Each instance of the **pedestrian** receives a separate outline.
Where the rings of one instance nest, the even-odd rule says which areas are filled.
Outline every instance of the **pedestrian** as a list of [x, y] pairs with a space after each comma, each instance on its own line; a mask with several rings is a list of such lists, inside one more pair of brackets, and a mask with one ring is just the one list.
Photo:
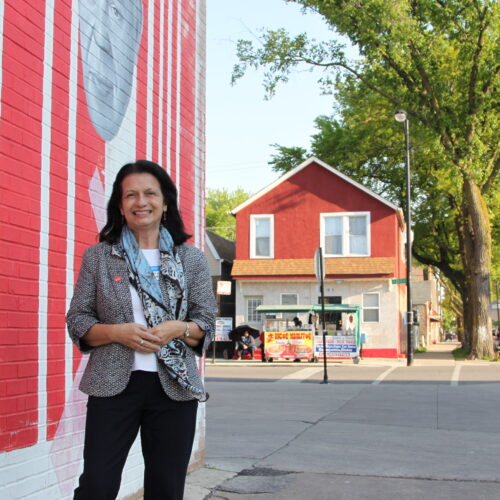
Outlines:
[[79, 389], [89, 395], [84, 446], [84, 467], [73, 499], [96, 500], [115, 499], [119, 491], [122, 472], [129, 450], [140, 430], [144, 461], [144, 500], [182, 500], [186, 474], [194, 438], [198, 403], [207, 399], [194, 356], [202, 354], [213, 336], [215, 304], [207, 262], [202, 251], [185, 243], [188, 238], [177, 205], [177, 190], [167, 173], [157, 163], [140, 160], [123, 166], [117, 174], [107, 209], [107, 223], [99, 234], [99, 242], [85, 251], [73, 298], [67, 316], [68, 331], [72, 340], [83, 353], [91, 353]]
[[238, 359], [242, 359], [241, 358], [243, 354], [250, 354], [252, 359], [254, 359], [256, 344], [254, 338], [250, 336], [248, 330], [245, 330], [237, 342], [236, 349]]

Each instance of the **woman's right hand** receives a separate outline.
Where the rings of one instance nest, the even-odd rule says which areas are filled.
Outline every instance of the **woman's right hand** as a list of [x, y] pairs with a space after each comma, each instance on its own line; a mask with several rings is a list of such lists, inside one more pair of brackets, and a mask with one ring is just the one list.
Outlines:
[[114, 331], [112, 337], [112, 341], [126, 346], [138, 352], [145, 353], [152, 353], [160, 350], [157, 337], [149, 332], [146, 327], [137, 323], [127, 323], [125, 324], [120, 324], [114, 325]]

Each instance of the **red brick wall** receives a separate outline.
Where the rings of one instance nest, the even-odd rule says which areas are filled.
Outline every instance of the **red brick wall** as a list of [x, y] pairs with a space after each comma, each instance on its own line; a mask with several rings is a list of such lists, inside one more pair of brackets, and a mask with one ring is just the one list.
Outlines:
[[[38, 494], [40, 498], [69, 498], [80, 463], [84, 403], [75, 386], [83, 368], [81, 355], [69, 343], [65, 330], [65, 316], [84, 249], [94, 243], [105, 216], [105, 201], [116, 172], [125, 162], [138, 158], [148, 158], [158, 162], [167, 169], [178, 186], [182, 213], [193, 243], [201, 247], [204, 242], [204, 74], [205, 0], [142, 0], [142, 28], [130, 101], [120, 127], [113, 139], [104, 139], [93, 124], [84, 87], [81, 40], [77, 0], [48, 0], [42, 3], [23, 0], [5, 0], [0, 7], [1, 38], [0, 123], [0, 396], [0, 451], [7, 452], [3, 464], [9, 468], [9, 480], [0, 486], [0, 497], [17, 498]], [[36, 463], [36, 475], [25, 475], [20, 471], [27, 461]], [[136, 477], [122, 491], [136, 491]]]

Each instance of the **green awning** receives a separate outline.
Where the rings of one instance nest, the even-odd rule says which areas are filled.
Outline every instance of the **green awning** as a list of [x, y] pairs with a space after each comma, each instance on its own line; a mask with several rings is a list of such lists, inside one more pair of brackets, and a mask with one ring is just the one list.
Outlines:
[[[274, 314], [281, 313], [322, 312], [322, 304], [315, 304], [313, 305], [263, 305], [257, 306], [256, 311], [260, 313]], [[341, 304], [325, 304], [324, 307], [325, 312], [356, 312], [361, 310], [361, 307], [357, 305]]]

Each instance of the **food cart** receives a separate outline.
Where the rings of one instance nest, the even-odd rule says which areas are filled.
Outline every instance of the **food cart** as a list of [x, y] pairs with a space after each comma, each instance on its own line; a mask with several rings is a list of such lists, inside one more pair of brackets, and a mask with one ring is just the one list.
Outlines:
[[[316, 361], [323, 358], [324, 354], [321, 315], [323, 305], [262, 305], [257, 307], [257, 311], [267, 315], [263, 323], [265, 355], [266, 360], [301, 360]], [[326, 343], [326, 359], [352, 358], [356, 363], [359, 359], [360, 343], [360, 306], [344, 304], [324, 304], [324, 313], [337, 313], [347, 315], [346, 327], [341, 330], [327, 328]], [[300, 327], [296, 327], [291, 320], [284, 316], [296, 315], [301, 313], [307, 313], [312, 322]]]

